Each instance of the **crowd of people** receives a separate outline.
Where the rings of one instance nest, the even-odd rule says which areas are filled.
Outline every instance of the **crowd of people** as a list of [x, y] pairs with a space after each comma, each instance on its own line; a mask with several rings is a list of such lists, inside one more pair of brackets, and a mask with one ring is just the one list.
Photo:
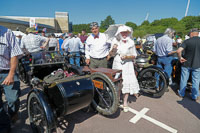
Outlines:
[[[70, 64], [74, 64], [80, 67], [80, 53], [85, 53], [85, 63], [91, 68], [97, 68], [101, 67], [106, 68], [108, 67], [108, 60], [112, 57], [114, 58], [112, 66], [112, 69], [122, 70], [122, 80], [121, 91], [123, 95], [123, 109], [125, 113], [129, 109], [127, 100], [129, 95], [133, 95], [138, 99], [140, 88], [134, 71], [134, 67], [133, 63], [138, 54], [136, 50], [135, 43], [132, 37], [133, 31], [130, 27], [123, 25], [119, 26], [117, 31], [114, 36], [114, 39], [108, 40], [107, 36], [103, 33], [99, 32], [99, 26], [97, 22], [90, 23], [91, 33], [88, 37], [84, 29], [81, 34], [77, 36], [71, 33], [67, 36], [60, 35], [57, 39], [54, 33], [46, 37], [44, 31], [42, 35], [37, 35], [36, 31], [33, 27], [26, 30], [28, 34], [19, 39], [16, 38], [12, 31], [0, 25], [0, 97], [1, 95], [0, 104], [0, 133], [7, 133], [11, 123], [15, 120], [19, 108], [20, 82], [15, 72], [19, 57], [23, 54], [32, 53], [35, 59], [42, 58], [36, 53], [42, 50], [55, 51], [59, 51], [62, 55], [64, 51], [68, 54]], [[200, 37], [198, 37], [199, 31], [198, 29], [192, 29], [190, 33], [190, 38], [184, 41], [178, 38], [176, 43], [174, 43], [173, 39], [175, 35], [175, 30], [171, 28], [167, 28], [164, 33], [164, 35], [155, 41], [153, 52], [157, 55], [157, 66], [163, 68], [170, 78], [172, 71], [172, 67], [171, 63], [173, 59], [173, 55], [176, 54], [179, 60], [182, 64], [181, 69], [181, 74], [180, 89], [177, 93], [179, 97], [184, 97], [187, 81], [191, 72], [192, 78], [192, 91], [191, 98], [196, 101], [199, 96], [200, 68], [200, 62], [198, 58], [200, 55]], [[2, 94], [4, 91], [8, 106], [8, 112], [5, 111], [3, 107]], [[172, 46], [176, 44], [179, 49], [174, 50]], [[139, 37], [136, 41], [140, 41]], [[71, 57], [75, 55], [75, 58]]]

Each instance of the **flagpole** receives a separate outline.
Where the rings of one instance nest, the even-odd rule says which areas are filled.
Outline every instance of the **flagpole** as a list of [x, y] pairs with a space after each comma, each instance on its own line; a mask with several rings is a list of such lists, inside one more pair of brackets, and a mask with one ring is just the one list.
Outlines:
[[185, 18], [187, 15], [190, 3], [190, 0], [188, 0], [187, 7], [186, 6]]
[[148, 21], [149, 15], [149, 14], [148, 12], [145, 18], [145, 21]]

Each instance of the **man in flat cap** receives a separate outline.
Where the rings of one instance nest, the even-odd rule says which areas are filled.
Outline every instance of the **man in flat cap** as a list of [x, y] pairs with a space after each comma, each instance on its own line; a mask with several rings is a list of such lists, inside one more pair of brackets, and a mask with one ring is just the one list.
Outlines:
[[32, 28], [27, 28], [26, 31], [28, 34], [28, 35], [22, 37], [21, 44], [21, 48], [25, 54], [30, 54], [31, 52], [32, 58], [33, 56], [35, 60], [41, 59], [41, 55], [42, 57], [41, 53], [38, 52], [41, 51], [42, 51], [44, 47], [43, 46], [43, 45], [46, 46], [49, 40], [45, 37], [34, 34], [37, 33], [37, 32], [34, 27], [30, 27]]
[[[178, 56], [181, 63], [182, 63], [181, 72], [180, 91], [179, 89], [178, 94], [180, 97], [184, 97], [185, 95], [185, 91], [187, 83], [190, 73], [192, 74], [192, 92], [191, 96], [192, 100], [197, 101], [197, 99], [199, 96], [199, 91], [200, 73], [200, 59], [199, 61], [200, 53], [200, 37], [198, 37], [199, 31], [197, 28], [193, 28], [195, 29], [191, 29], [190, 34], [190, 38], [184, 41], [181, 46], [177, 51]], [[183, 49], [185, 52], [185, 54], [183, 56], [182, 53]]]
[[90, 25], [91, 30], [92, 34], [87, 38], [85, 48], [86, 64], [87, 64], [92, 68], [98, 68], [100, 67], [107, 68], [107, 57], [109, 53], [110, 44], [107, 41], [106, 35], [104, 33], [100, 33], [99, 31], [99, 27], [97, 22], [92, 22]]
[[37, 35], [34, 33], [38, 33], [37, 32], [34, 27], [30, 27], [32, 28], [27, 28], [26, 31], [28, 34], [28, 35], [23, 37], [21, 41], [21, 46], [22, 50], [26, 51], [24, 50], [26, 50], [31, 53], [33, 52], [37, 52], [42, 50], [41, 45], [42, 47], [43, 43], [47, 41], [47, 38], [42, 36]]

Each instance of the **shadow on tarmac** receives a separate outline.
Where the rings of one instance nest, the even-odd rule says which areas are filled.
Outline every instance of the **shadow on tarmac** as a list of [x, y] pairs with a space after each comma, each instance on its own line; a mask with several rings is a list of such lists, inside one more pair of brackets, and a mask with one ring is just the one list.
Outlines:
[[[186, 88], [184, 99], [183, 97], [181, 101], [177, 101], [177, 103], [181, 105], [189, 111], [195, 116], [199, 119], [200, 119], [200, 112], [199, 114], [200, 110], [200, 104], [197, 102], [192, 100], [190, 95], [191, 91], [191, 89], [189, 86], [187, 90]], [[177, 91], [179, 87], [176, 83], [175, 85], [171, 86], [171, 87], [175, 94], [177, 94]]]
[[[23, 89], [21, 89], [21, 94], [20, 97], [22, 97], [28, 94], [31, 89], [30, 89], [30, 87], [26, 86], [26, 88]], [[23, 88], [21, 87], [21, 88]]]
[[[58, 121], [57, 128], [57, 132], [68, 133], [72, 133], [75, 127], [75, 125], [83, 122], [91, 117], [92, 117], [97, 114], [97, 113], [92, 110], [87, 112], [84, 111], [84, 110], [80, 110], [78, 111], [73, 113], [65, 116], [59, 120]], [[113, 119], [117, 118], [120, 114], [120, 110], [118, 107], [118, 109], [115, 114], [114, 114], [110, 116], [103, 116], [105, 117]]]
[[200, 110], [200, 104], [197, 102], [191, 100], [190, 98], [186, 97], [184, 98], [180, 101], [178, 101], [176, 102], [180, 104], [189, 111], [199, 119], [200, 119], [200, 112], [199, 114]]
[[76, 112], [75, 112], [71, 114], [65, 116], [59, 120], [58, 119], [57, 130], [58, 130], [63, 133], [72, 133], [76, 124], [81, 123], [91, 117], [95, 115], [97, 113], [91, 112], [87, 112], [87, 113], [81, 110]]

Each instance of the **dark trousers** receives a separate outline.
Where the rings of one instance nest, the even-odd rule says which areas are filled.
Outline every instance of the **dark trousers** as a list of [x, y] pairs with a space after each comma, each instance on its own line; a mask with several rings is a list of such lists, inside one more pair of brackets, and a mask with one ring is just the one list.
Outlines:
[[101, 59], [90, 58], [90, 63], [89, 67], [92, 68], [107, 68], [108, 62], [107, 63], [107, 58], [106, 57]]

